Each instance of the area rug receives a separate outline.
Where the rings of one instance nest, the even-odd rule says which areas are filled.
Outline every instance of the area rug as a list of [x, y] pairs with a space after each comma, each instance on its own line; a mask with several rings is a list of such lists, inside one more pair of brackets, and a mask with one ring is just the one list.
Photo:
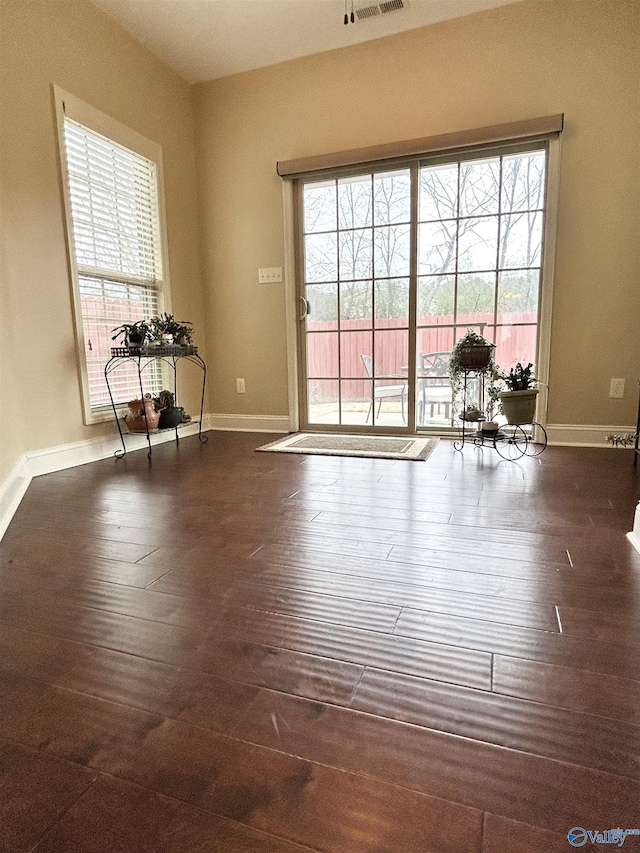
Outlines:
[[363, 457], [419, 461], [425, 461], [438, 444], [439, 438], [344, 435], [296, 433], [256, 449], [260, 451], [339, 456]]

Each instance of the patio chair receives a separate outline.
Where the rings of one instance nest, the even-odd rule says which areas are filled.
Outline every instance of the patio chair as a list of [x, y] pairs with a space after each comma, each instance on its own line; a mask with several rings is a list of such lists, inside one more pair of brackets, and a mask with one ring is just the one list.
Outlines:
[[435, 406], [439, 410], [443, 405], [445, 419], [449, 420], [452, 401], [452, 390], [449, 378], [449, 364], [450, 352], [433, 352], [431, 353], [420, 353], [418, 362], [419, 368], [418, 421], [420, 425], [424, 425], [426, 407], [430, 406], [430, 418], [434, 418]]
[[373, 361], [373, 357], [370, 355], [361, 354], [361, 358], [366, 372], [371, 382], [371, 401], [367, 418], [367, 424], [372, 417], [375, 400], [379, 401], [376, 418], [380, 413], [382, 402], [387, 399], [399, 398], [401, 402], [402, 418], [406, 424], [405, 404], [407, 393], [407, 384], [406, 380], [401, 380], [402, 384], [388, 385], [379, 383], [393, 379], [399, 379], [395, 376], [386, 377], [379, 375]]

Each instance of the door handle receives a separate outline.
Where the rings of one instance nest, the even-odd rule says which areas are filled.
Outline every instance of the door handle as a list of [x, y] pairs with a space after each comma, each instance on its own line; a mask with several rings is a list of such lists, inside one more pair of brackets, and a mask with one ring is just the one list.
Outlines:
[[299, 300], [301, 301], [301, 311], [299, 315], [299, 320], [302, 321], [310, 314], [310, 303], [305, 297], [299, 296]]

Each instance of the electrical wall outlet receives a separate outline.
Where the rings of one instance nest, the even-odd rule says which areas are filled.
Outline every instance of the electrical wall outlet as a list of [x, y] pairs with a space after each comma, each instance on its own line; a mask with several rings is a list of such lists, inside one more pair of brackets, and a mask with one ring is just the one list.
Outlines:
[[237, 378], [236, 381], [236, 392], [239, 394], [243, 394], [246, 392], [245, 383], [245, 379], [243, 378]]
[[610, 382], [610, 386], [609, 397], [619, 399], [624, 397], [625, 389], [625, 378], [612, 378]]
[[283, 274], [282, 267], [274, 267], [272, 268], [260, 268], [258, 271], [258, 283], [278, 283], [283, 281]]

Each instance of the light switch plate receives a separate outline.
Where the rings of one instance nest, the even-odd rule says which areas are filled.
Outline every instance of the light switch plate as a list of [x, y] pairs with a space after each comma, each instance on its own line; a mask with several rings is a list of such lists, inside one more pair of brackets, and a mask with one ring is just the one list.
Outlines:
[[258, 283], [277, 283], [283, 281], [282, 271], [282, 267], [274, 267], [272, 268], [259, 268], [258, 273]]

